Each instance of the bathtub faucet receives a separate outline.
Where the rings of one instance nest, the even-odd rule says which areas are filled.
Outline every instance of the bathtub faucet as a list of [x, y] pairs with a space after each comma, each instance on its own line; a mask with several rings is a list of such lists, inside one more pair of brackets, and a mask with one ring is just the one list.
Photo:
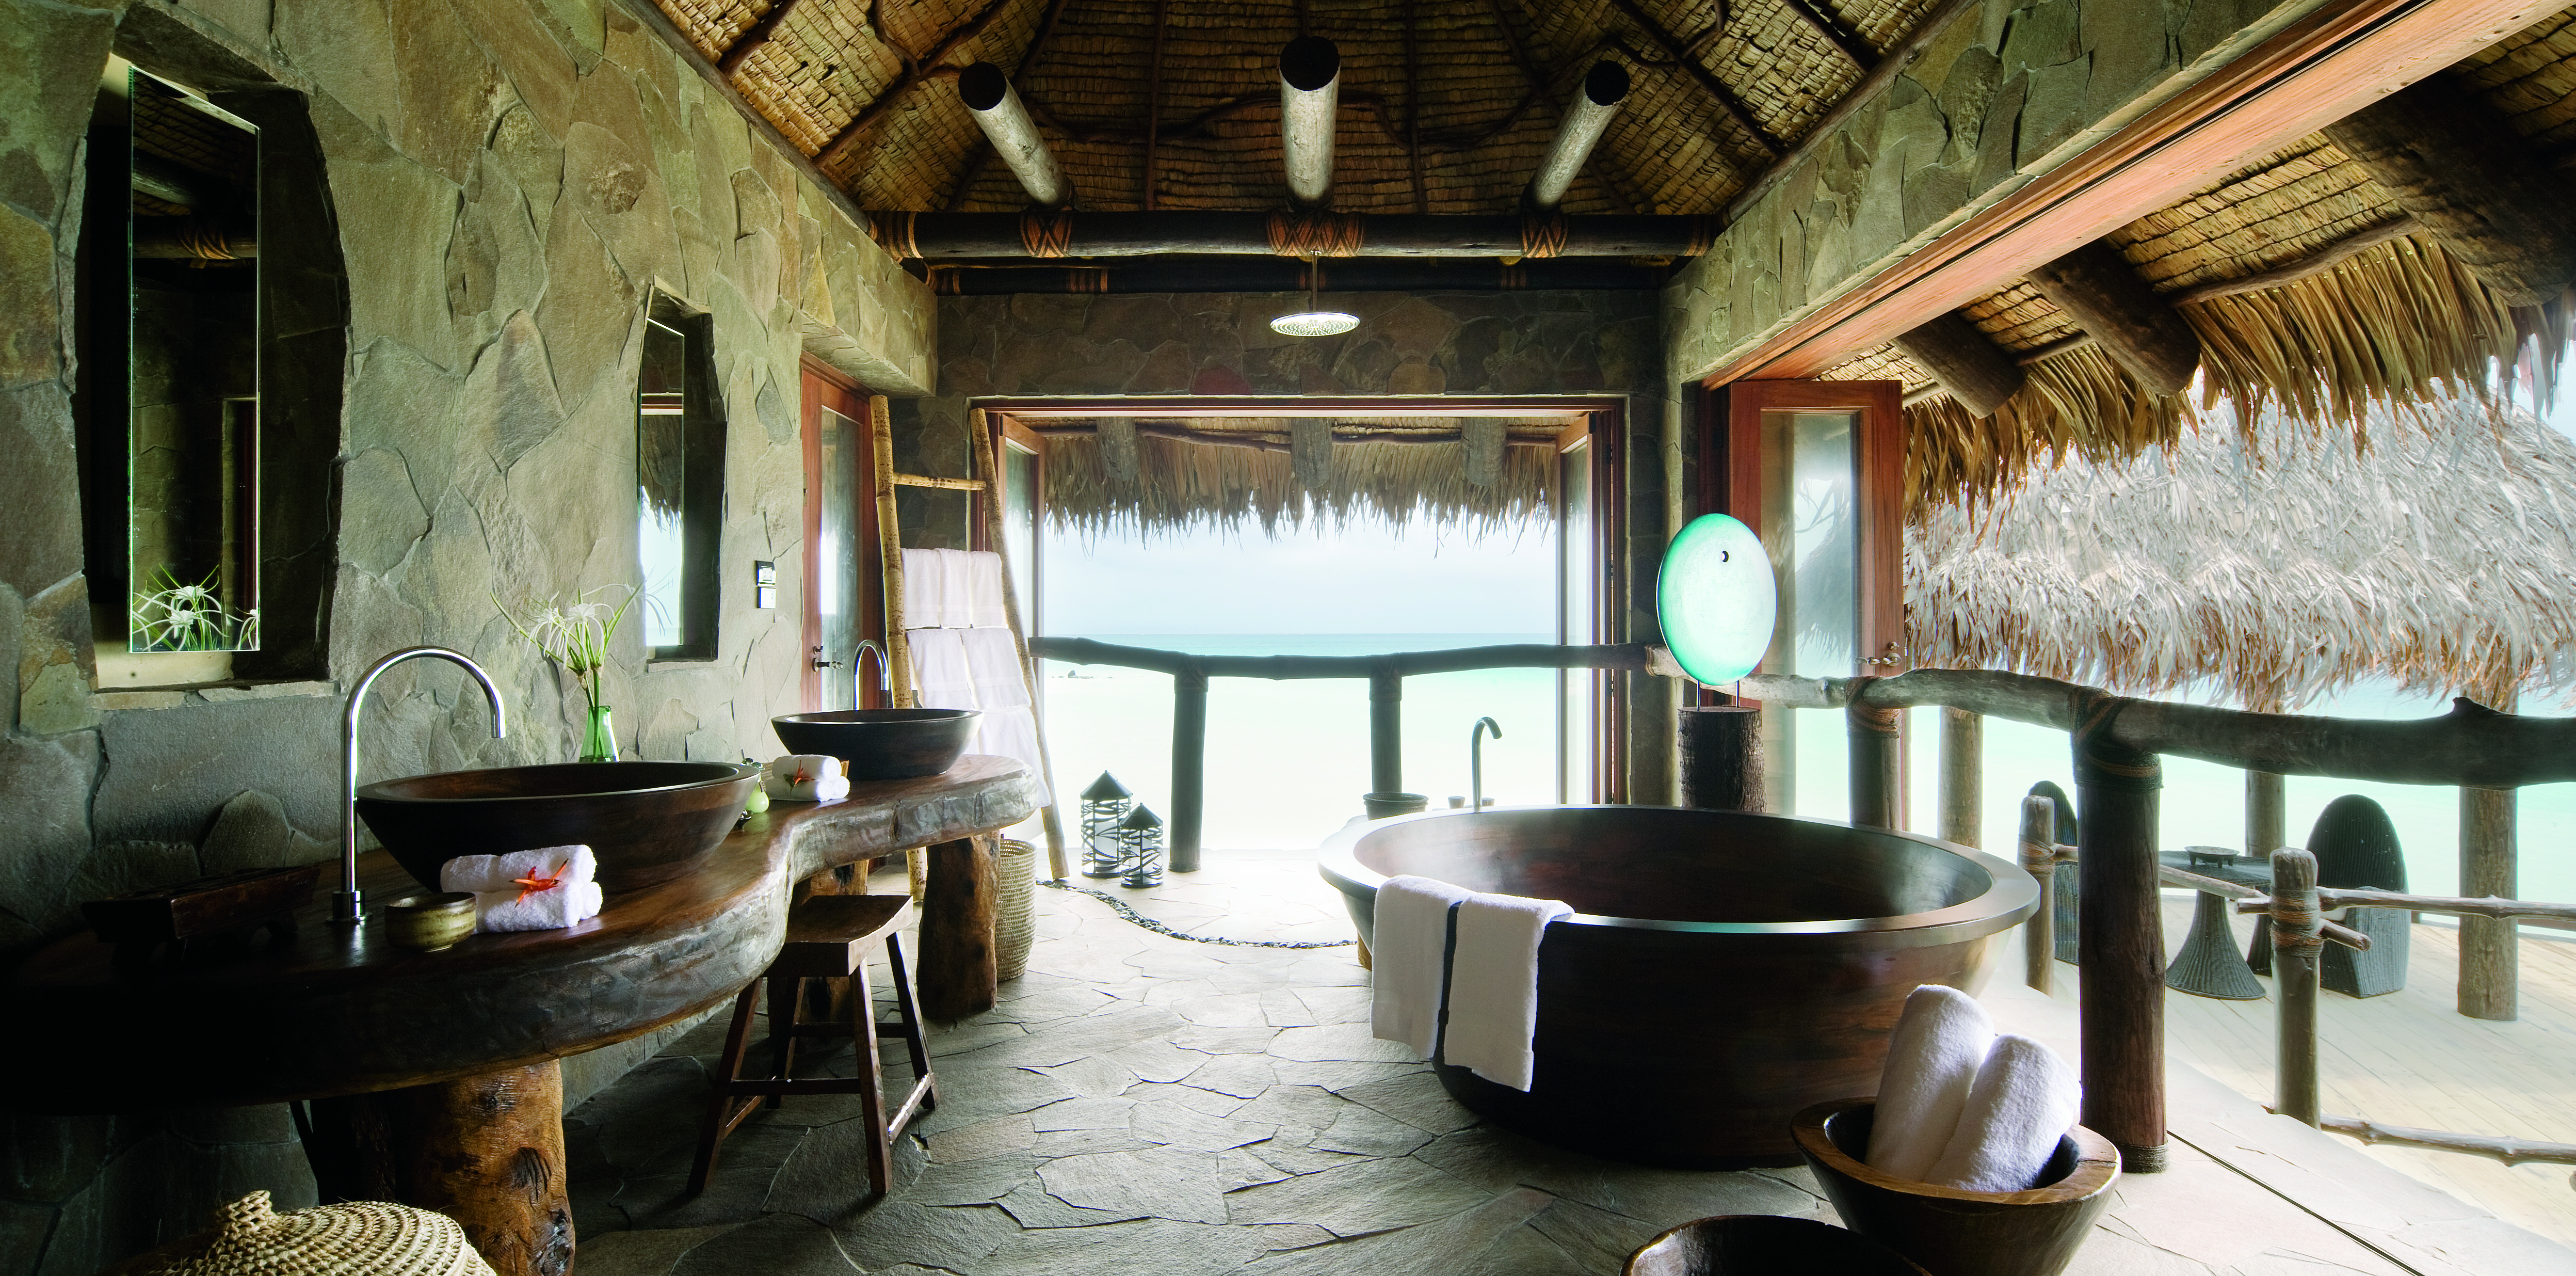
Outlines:
[[1503, 734], [1497, 722], [1492, 717], [1488, 716], [1479, 719], [1471, 730], [1471, 787], [1470, 806], [1471, 810], [1481, 811], [1485, 805], [1482, 789], [1481, 743], [1488, 730], [1494, 738], [1500, 739]]
[[861, 638], [854, 649], [852, 663], [853, 693], [853, 710], [864, 708], [861, 682], [867, 654], [872, 651], [876, 654], [880, 675], [880, 691], [891, 692], [891, 669], [890, 658], [885, 648], [873, 639]]

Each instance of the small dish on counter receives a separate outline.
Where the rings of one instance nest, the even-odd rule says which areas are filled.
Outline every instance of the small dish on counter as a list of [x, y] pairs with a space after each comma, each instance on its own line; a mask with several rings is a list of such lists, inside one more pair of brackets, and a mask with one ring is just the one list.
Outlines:
[[475, 896], [465, 891], [409, 895], [381, 906], [390, 940], [400, 947], [427, 952], [444, 950], [476, 931]]

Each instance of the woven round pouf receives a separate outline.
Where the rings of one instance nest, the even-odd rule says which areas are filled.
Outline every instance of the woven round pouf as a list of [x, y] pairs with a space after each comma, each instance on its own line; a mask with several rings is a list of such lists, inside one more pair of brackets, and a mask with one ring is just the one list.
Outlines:
[[334, 1276], [495, 1276], [492, 1269], [470, 1244], [461, 1225], [441, 1213], [390, 1202], [362, 1202], [325, 1205], [279, 1214], [272, 1212], [270, 1193], [256, 1191], [224, 1207], [216, 1229], [172, 1261], [136, 1269], [136, 1276]]
[[1006, 838], [1000, 841], [996, 855], [995, 938], [997, 980], [1006, 982], [1023, 974], [1034, 940], [1033, 896], [1036, 848], [1030, 843]]

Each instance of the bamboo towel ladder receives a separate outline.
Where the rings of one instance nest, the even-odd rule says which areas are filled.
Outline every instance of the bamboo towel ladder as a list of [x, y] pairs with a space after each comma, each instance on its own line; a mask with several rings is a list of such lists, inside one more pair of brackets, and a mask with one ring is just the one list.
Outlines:
[[[904, 571], [896, 489], [903, 486], [981, 493], [987, 542], [1003, 562], [1003, 604], [1032, 708], [1041, 768], [1052, 773], [1043, 718], [1036, 714], [1038, 686], [1017, 601], [1010, 584], [1010, 568], [1000, 496], [1002, 488], [994, 439], [984, 412], [976, 409], [968, 415], [977, 477], [963, 479], [898, 473], [893, 464], [889, 402], [885, 396], [870, 396], [867, 404], [873, 457], [891, 695], [897, 707], [916, 707], [903, 598]], [[1052, 876], [1060, 880], [1068, 875], [1059, 810], [1050, 782], [1048, 803], [1040, 809]]]

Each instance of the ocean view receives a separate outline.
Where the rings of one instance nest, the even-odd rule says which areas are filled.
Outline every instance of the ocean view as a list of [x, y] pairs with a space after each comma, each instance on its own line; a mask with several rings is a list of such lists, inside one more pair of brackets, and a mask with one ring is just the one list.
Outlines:
[[[1274, 681], [1220, 677], [1210, 683], [1204, 846], [1213, 849], [1289, 849], [1314, 846], [1360, 811], [1360, 795], [1369, 788], [1367, 683], [1360, 680]], [[1405, 788], [1430, 796], [1435, 807], [1468, 790], [1468, 734], [1478, 717], [1492, 715], [1505, 735], [1485, 743], [1485, 794], [1508, 806], [1556, 800], [1556, 673], [1542, 670], [1500, 670], [1408, 678], [1404, 706]], [[1159, 812], [1167, 812], [1170, 792], [1171, 679], [1155, 672], [1042, 661], [1047, 728], [1059, 790], [1070, 798], [1107, 769]], [[2405, 848], [2412, 891], [2441, 894], [2457, 890], [2457, 790], [2292, 777], [2287, 781], [2289, 841], [2299, 845], [2324, 805], [2344, 793], [2364, 793], [2387, 808]], [[1284, 634], [1085, 634], [1099, 641], [1215, 655], [1358, 655], [1504, 643], [1553, 642], [1553, 635], [1532, 633]], [[2074, 788], [2064, 733], [1990, 719], [1985, 734], [1985, 847], [2010, 853], [2021, 795], [2042, 778]], [[2187, 759], [2167, 758], [2162, 805], [2162, 844], [2240, 847], [2243, 835], [2243, 772]], [[2520, 800], [2521, 896], [2576, 901], [2576, 862], [2565, 851], [2576, 837], [2576, 784], [2525, 788]], [[1799, 736], [1799, 815], [1845, 816], [1843, 734], [1839, 713], [1804, 711]], [[1928, 833], [1937, 825], [1938, 713], [1926, 708], [1910, 716], [1910, 827]], [[2307, 712], [2357, 718], [2414, 718], [2446, 712], [2448, 701], [2359, 688]]]

